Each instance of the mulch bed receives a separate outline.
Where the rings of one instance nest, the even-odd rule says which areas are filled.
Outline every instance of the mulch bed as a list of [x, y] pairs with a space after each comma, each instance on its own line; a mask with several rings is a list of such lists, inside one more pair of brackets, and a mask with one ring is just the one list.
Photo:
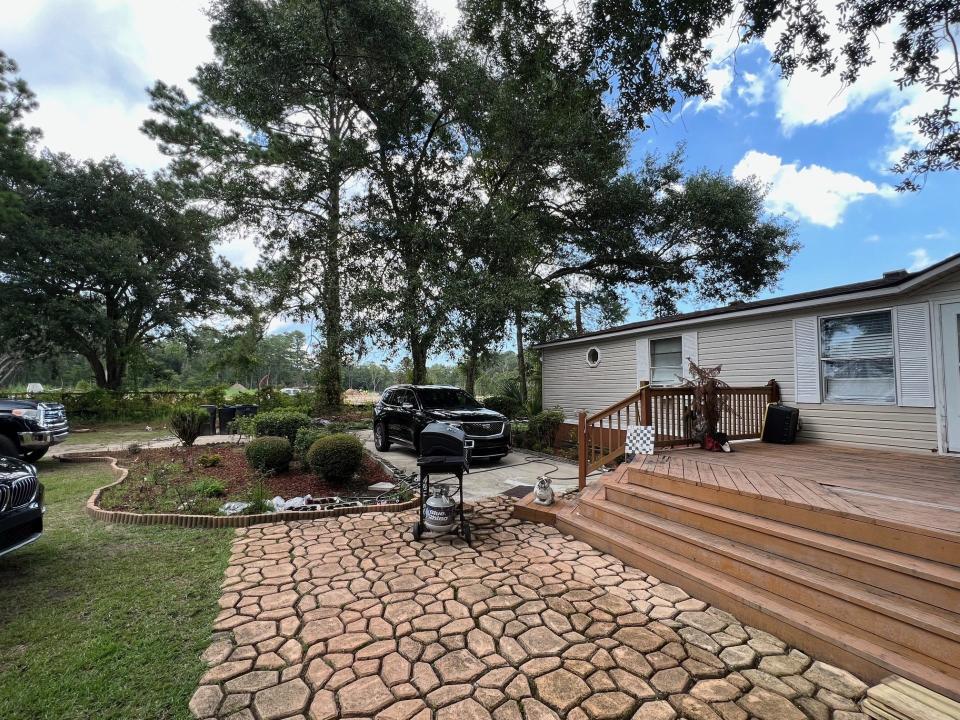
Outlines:
[[[180, 497], [190, 496], [195, 481], [206, 479], [219, 481], [226, 487], [223, 496], [200, 503], [192, 512], [209, 513], [213, 507], [232, 500], [246, 500], [259, 477], [258, 473], [247, 466], [243, 447], [232, 444], [185, 447], [151, 448], [132, 453], [114, 453], [122, 466], [129, 468], [129, 475], [123, 483], [105, 492], [101, 502], [103, 509], [143, 512], [169, 512], [177, 509], [166, 505], [179, 505]], [[295, 460], [288, 471], [268, 476], [263, 480], [270, 497], [279, 496], [288, 499], [309, 494], [315, 497], [369, 495], [368, 486], [380, 482], [392, 482], [396, 479], [370, 456], [365, 455], [361, 467], [353, 481], [347, 485], [327, 483]], [[217, 465], [204, 467], [197, 461], [204, 456], [218, 455], [221, 459]], [[162, 482], [155, 482], [158, 476], [164, 477]]]

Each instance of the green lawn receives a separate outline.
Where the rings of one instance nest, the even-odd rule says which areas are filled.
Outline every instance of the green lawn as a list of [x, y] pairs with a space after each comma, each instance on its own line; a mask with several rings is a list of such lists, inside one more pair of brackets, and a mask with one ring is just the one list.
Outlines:
[[190, 718], [187, 706], [203, 668], [198, 657], [207, 644], [217, 607], [218, 588], [227, 562], [232, 531], [112, 525], [91, 520], [82, 509], [93, 488], [108, 483], [112, 476], [100, 465], [63, 466], [46, 460], [39, 465], [46, 492], [45, 533], [37, 543], [0, 559], [0, 717], [5, 720], [76, 719], [118, 720]]

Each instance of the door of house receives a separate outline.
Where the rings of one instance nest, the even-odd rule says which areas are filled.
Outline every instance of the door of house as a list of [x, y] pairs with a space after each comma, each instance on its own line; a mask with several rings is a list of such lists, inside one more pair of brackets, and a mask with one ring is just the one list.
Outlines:
[[952, 452], [960, 452], [960, 302], [941, 305], [942, 332], [944, 360], [947, 427], [947, 442], [948, 450]]

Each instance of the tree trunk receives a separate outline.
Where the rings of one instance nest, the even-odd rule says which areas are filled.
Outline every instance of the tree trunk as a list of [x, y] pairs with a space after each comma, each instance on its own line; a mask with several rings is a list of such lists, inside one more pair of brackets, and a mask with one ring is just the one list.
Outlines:
[[577, 298], [574, 305], [575, 315], [575, 322], [576, 334], [579, 335], [583, 334], [584, 330], [583, 327], [582, 318], [581, 303], [579, 298]]
[[412, 376], [411, 380], [412, 384], [425, 384], [427, 375], [427, 359], [429, 347], [422, 337], [413, 334], [410, 339], [410, 347], [412, 367]]
[[[324, 346], [321, 353], [320, 384], [320, 396], [326, 406], [337, 407], [341, 405], [343, 391], [341, 369], [343, 354], [342, 314], [340, 263], [341, 190], [343, 179], [339, 169], [340, 137], [338, 133], [331, 131], [328, 145], [330, 165], [328, 184], [328, 215], [327, 219], [323, 281]], [[336, 106], [330, 102], [330, 129], [336, 128]]]
[[514, 320], [516, 329], [516, 348], [518, 368], [520, 396], [523, 403], [527, 404], [527, 371], [524, 352], [523, 327], [523, 319], [522, 310], [515, 310], [515, 316]]
[[471, 395], [475, 395], [475, 388], [478, 365], [479, 352], [474, 344], [470, 343], [464, 363], [464, 390]]

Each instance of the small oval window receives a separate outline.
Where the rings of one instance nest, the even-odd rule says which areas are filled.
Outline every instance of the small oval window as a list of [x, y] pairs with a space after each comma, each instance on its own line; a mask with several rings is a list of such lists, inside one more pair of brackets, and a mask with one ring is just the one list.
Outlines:
[[588, 366], [593, 367], [597, 366], [600, 361], [600, 354], [599, 349], [595, 347], [591, 347], [587, 352], [586, 359]]

